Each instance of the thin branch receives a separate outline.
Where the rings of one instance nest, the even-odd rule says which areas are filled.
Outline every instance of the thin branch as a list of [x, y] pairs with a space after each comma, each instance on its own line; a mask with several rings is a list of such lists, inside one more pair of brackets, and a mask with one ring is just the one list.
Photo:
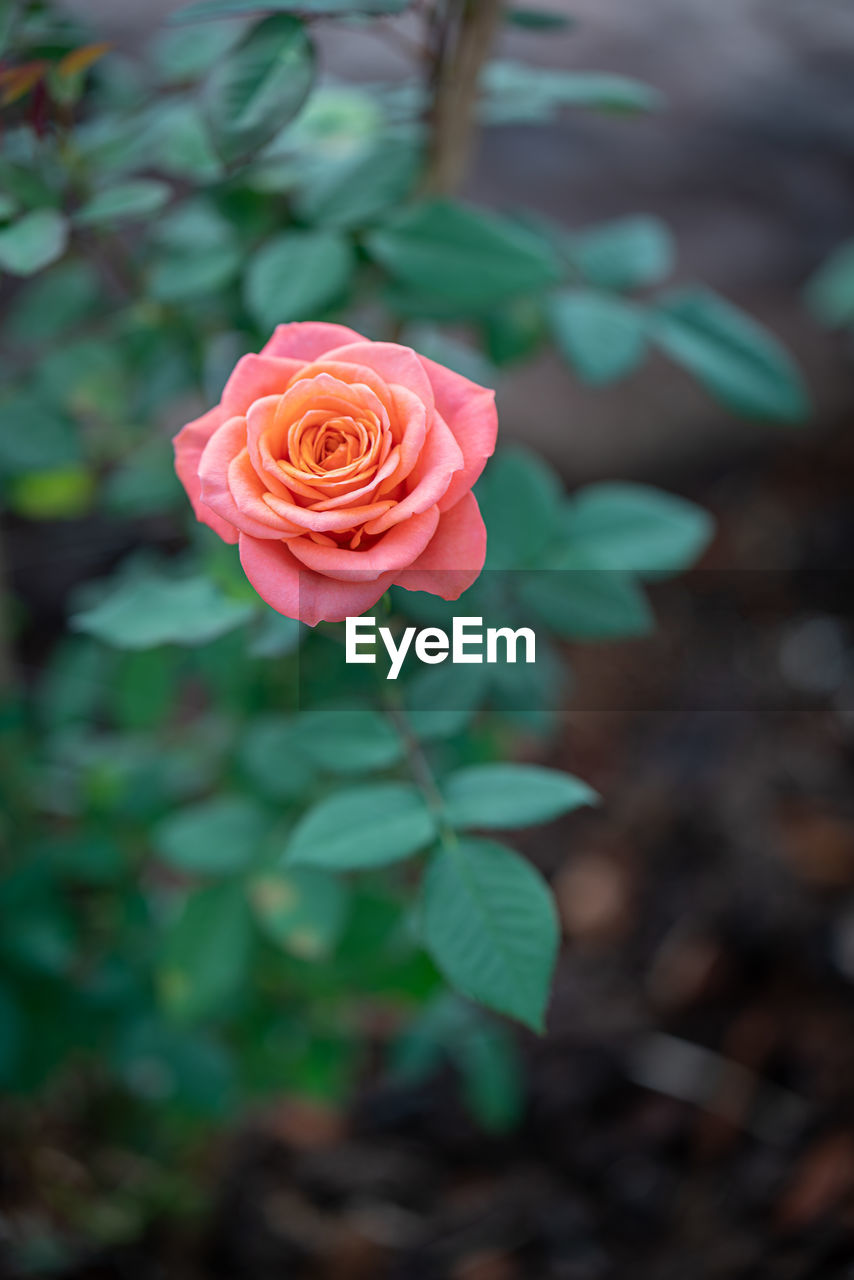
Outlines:
[[440, 23], [438, 42], [435, 49], [432, 79], [433, 99], [430, 156], [425, 185], [431, 194], [448, 194], [457, 189], [465, 175], [476, 125], [476, 111], [480, 74], [496, 36], [503, 11], [502, 0], [448, 0], [444, 21]]
[[416, 784], [422, 792], [429, 808], [436, 818], [442, 844], [448, 847], [455, 847], [458, 842], [456, 833], [446, 821], [444, 801], [426, 755], [412, 727], [408, 717], [399, 703], [388, 700], [386, 704], [386, 713], [403, 740], [411, 773]]

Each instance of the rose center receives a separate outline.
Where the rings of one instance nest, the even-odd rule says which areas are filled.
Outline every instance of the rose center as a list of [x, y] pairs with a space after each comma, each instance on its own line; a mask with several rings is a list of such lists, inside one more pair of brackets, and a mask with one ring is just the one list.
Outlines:
[[320, 454], [318, 461], [326, 470], [332, 469], [344, 463], [347, 459], [347, 443], [341, 434], [337, 432], [330, 432], [321, 443]]
[[287, 395], [283, 396], [262, 445], [263, 452], [281, 475], [297, 503], [343, 499], [349, 492], [364, 491], [385, 463], [393, 444], [388, 422], [379, 403], [377, 412], [372, 406], [354, 402], [346, 395], [329, 393], [321, 387], [314, 403], [294, 406], [304, 411], [291, 414]]
[[370, 452], [372, 435], [371, 424], [348, 417], [340, 416], [317, 420], [313, 415], [306, 415], [296, 432], [290, 439], [288, 462], [307, 471], [327, 474], [356, 464]]

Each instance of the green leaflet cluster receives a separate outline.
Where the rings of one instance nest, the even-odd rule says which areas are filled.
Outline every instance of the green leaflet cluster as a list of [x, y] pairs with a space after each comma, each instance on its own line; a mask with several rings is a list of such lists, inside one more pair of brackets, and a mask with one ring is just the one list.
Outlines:
[[[97, 511], [148, 514], [180, 510], [181, 494], [171, 478], [168, 442], [147, 430], [182, 395], [215, 399], [236, 357], [263, 344], [275, 324], [292, 320], [373, 316], [371, 337], [394, 332], [419, 349], [483, 381], [551, 343], [579, 382], [600, 388], [632, 375], [656, 352], [692, 376], [717, 403], [746, 418], [793, 424], [808, 416], [808, 395], [795, 364], [773, 336], [735, 306], [702, 286], [666, 287], [677, 263], [673, 237], [661, 219], [640, 213], [588, 228], [566, 228], [523, 210], [498, 213], [455, 199], [424, 196], [427, 101], [417, 81], [357, 87], [318, 78], [313, 22], [391, 16], [407, 7], [405, 0], [309, 0], [304, 4], [204, 0], [178, 11], [133, 65], [87, 40], [92, 35], [45, 13], [19, 16], [11, 28], [12, 52], [27, 68], [49, 47], [78, 59], [73, 75], [45, 62], [44, 84], [60, 122], [36, 137], [26, 123], [30, 89], [11, 89], [13, 117], [0, 161], [0, 270], [22, 280], [4, 322], [2, 420], [31, 422], [26, 438], [7, 430], [0, 441], [0, 484], [8, 506], [30, 519], [73, 518]], [[627, 76], [551, 69], [499, 59], [486, 65], [480, 85], [479, 117], [486, 127], [551, 121], [562, 111], [587, 110], [629, 118], [664, 106], [656, 90]], [[846, 314], [846, 259], [839, 257], [812, 286], [811, 302], [822, 315]], [[508, 23], [546, 32], [561, 23], [549, 13], [509, 9]]]
[[558, 940], [558, 919], [548, 888], [533, 866], [503, 844], [466, 835], [470, 829], [503, 829], [548, 821], [596, 799], [595, 793], [576, 778], [536, 766], [495, 763], [465, 767], [441, 779], [436, 790], [424, 796], [412, 783], [390, 782], [339, 791], [312, 808], [298, 824], [287, 845], [283, 864], [337, 870], [363, 870], [398, 862], [433, 847], [415, 910], [416, 929], [437, 965], [452, 987], [465, 995], [541, 1031]]
[[[534, 765], [487, 763], [452, 769], [427, 791], [402, 778], [334, 786], [316, 780], [318, 774], [365, 775], [378, 770], [405, 771], [414, 740], [378, 711], [319, 712], [261, 722], [267, 737], [260, 747], [253, 727], [243, 748], [246, 768], [260, 771], [260, 788], [284, 800], [283, 789], [263, 776], [264, 767], [290, 771], [304, 742], [303, 771], [294, 781], [305, 789], [324, 792], [293, 825], [283, 841], [270, 809], [246, 794], [217, 795], [169, 813], [154, 827], [152, 838], [157, 861], [194, 885], [181, 895], [165, 935], [156, 973], [164, 1007], [183, 1019], [203, 1016], [240, 991], [248, 958], [253, 921], [278, 946], [303, 960], [329, 959], [345, 930], [350, 892], [346, 873], [377, 871], [426, 853], [428, 859], [410, 910], [416, 935], [454, 990], [541, 1031], [560, 930], [548, 885], [530, 863], [503, 843], [469, 834], [548, 822], [598, 799], [590, 787], [570, 775]], [[328, 718], [327, 735], [313, 734]]]
[[[233, 877], [233, 885], [201, 887], [190, 894], [173, 923], [179, 942], [168, 945], [158, 981], [162, 999], [172, 1011], [203, 1011], [240, 987], [246, 967], [223, 965], [206, 919], [209, 911], [224, 912], [217, 931], [235, 939], [232, 954], [247, 961], [252, 917], [274, 943], [302, 959], [330, 959], [346, 926], [349, 873], [379, 873], [417, 857], [426, 862], [413, 905], [409, 875], [406, 899], [416, 936], [454, 990], [540, 1029], [559, 936], [549, 889], [531, 864], [500, 842], [470, 834], [547, 822], [597, 799], [585, 782], [548, 769], [492, 761], [438, 769], [438, 782], [425, 788], [405, 770], [410, 752], [447, 758], [449, 742], [464, 750], [485, 706], [498, 718], [520, 716], [540, 733], [552, 724], [566, 665], [555, 652], [539, 667], [535, 689], [523, 666], [426, 668], [406, 684], [394, 716], [374, 709], [308, 710], [294, 716], [257, 715], [247, 728], [239, 762], [261, 798], [218, 794], [165, 817], [153, 831], [158, 859], [190, 877]], [[643, 583], [685, 569], [702, 553], [712, 534], [712, 520], [694, 504], [639, 484], [595, 484], [566, 497], [558, 477], [541, 459], [521, 449], [505, 449], [492, 460], [477, 490], [489, 533], [488, 569], [459, 603], [398, 591], [395, 605], [418, 621], [443, 622], [455, 612], [489, 612], [491, 592], [501, 589], [502, 621], [538, 624], [541, 644], [645, 634], [654, 626]], [[74, 626], [103, 642], [127, 650], [215, 643], [218, 636], [275, 660], [280, 677], [299, 662], [304, 690], [310, 690], [313, 664], [318, 672], [317, 696], [354, 698], [360, 668], [345, 668], [332, 640], [238, 597], [239, 581], [176, 577], [142, 566], [99, 587], [94, 600], [75, 615]], [[264, 805], [284, 805], [289, 834], [280, 839]], [[337, 787], [318, 784], [318, 774], [341, 778]], [[329, 685], [333, 670], [341, 675], [337, 691]], [[366, 774], [393, 775], [367, 783]]]

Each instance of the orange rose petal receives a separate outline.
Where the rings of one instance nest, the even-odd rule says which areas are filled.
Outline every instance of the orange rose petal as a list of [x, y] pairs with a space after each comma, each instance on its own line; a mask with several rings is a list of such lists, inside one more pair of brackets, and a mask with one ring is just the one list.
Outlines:
[[283, 393], [303, 367], [298, 361], [271, 357], [264, 355], [248, 354], [240, 359], [226, 383], [221, 399], [221, 403], [230, 416], [238, 414], [245, 415], [252, 404], [263, 397]]
[[201, 484], [198, 473], [200, 459], [210, 438], [225, 420], [227, 416], [222, 406], [218, 405], [207, 413], [185, 425], [173, 440], [176, 471], [187, 493], [197, 519], [211, 527], [225, 542], [233, 543], [237, 541], [237, 532], [231, 524], [208, 508], [201, 498]]
[[241, 533], [240, 538], [240, 560], [247, 577], [260, 596], [274, 609], [289, 617], [298, 618], [311, 627], [322, 621], [337, 622], [362, 613], [373, 606], [391, 585], [395, 574], [387, 573], [370, 582], [332, 579], [305, 569], [289, 550], [290, 543], [260, 540]]
[[396, 576], [395, 582], [409, 591], [423, 591], [438, 595], [445, 600], [455, 600], [476, 581], [483, 568], [486, 552], [486, 530], [474, 494], [468, 493], [449, 511], [442, 514], [433, 537], [418, 559]]
[[411, 488], [405, 497], [395, 504], [383, 515], [366, 525], [366, 533], [374, 534], [380, 533], [441, 501], [447, 491], [452, 477], [463, 465], [463, 457], [457, 442], [442, 418], [437, 413], [416, 466], [409, 478]]
[[[367, 466], [364, 473], [354, 469], [351, 477], [332, 480], [325, 480], [311, 473], [301, 472], [286, 463], [268, 464], [277, 466], [280, 478], [284, 480], [292, 492], [306, 498], [310, 505], [323, 509], [344, 505], [352, 505], [353, 496], [366, 497], [372, 494], [379, 481], [396, 469], [396, 450], [377, 469]], [[262, 441], [261, 449], [262, 457], [266, 458], [266, 452]]]
[[281, 519], [276, 517], [262, 501], [263, 489], [255, 478], [255, 489], [250, 481], [239, 476], [239, 463], [242, 457], [249, 461], [245, 445], [245, 420], [238, 416], [229, 419], [213, 434], [201, 457], [198, 469], [202, 501], [213, 511], [236, 528], [259, 537], [283, 537], [285, 532], [299, 532], [284, 528]]
[[270, 459], [270, 466], [266, 468], [264, 456], [261, 451], [261, 444], [268, 429], [273, 425], [280, 398], [279, 396], [266, 396], [252, 403], [246, 414], [247, 435], [246, 444], [252, 464], [261, 480], [274, 493], [284, 498], [289, 497], [289, 490], [282, 477], [277, 471], [274, 460]]
[[435, 407], [434, 395], [429, 376], [419, 356], [412, 349], [393, 343], [364, 341], [341, 347], [329, 352], [323, 359], [323, 363], [328, 366], [334, 363], [357, 365], [374, 371], [387, 385], [398, 384], [406, 388], [420, 399], [430, 413]]
[[289, 445], [289, 434], [292, 426], [307, 412], [312, 412], [314, 422], [319, 411], [326, 410], [329, 416], [338, 415], [350, 416], [356, 404], [372, 414], [384, 425], [389, 421], [384, 407], [367, 387], [352, 388], [323, 373], [312, 379], [301, 379], [277, 399], [265, 396], [252, 404], [247, 413], [248, 445], [253, 462], [260, 475], [265, 469], [260, 447], [262, 437], [266, 437], [268, 456], [276, 460], [294, 455]]
[[437, 410], [450, 428], [462, 450], [464, 465], [453, 477], [441, 506], [444, 511], [457, 503], [463, 494], [470, 491], [482, 472], [487, 460], [494, 452], [498, 423], [494, 392], [425, 357], [419, 357], [429, 376], [434, 389]]
[[309, 321], [286, 323], [278, 326], [262, 350], [262, 355], [277, 357], [290, 357], [302, 362], [314, 361], [325, 352], [346, 343], [365, 341], [364, 337], [346, 326], [330, 323]]
[[[386, 432], [384, 437], [377, 422], [353, 423], [350, 419], [329, 419], [319, 428], [310, 423], [304, 427], [302, 421], [291, 428], [288, 435], [288, 455], [291, 461], [279, 461], [277, 466], [289, 473], [304, 479], [325, 483], [345, 479], [372, 466], [387, 451], [384, 447], [384, 439], [391, 440]], [[323, 441], [335, 435], [345, 451], [340, 465], [333, 466], [331, 458], [322, 456]]]
[[[376, 493], [379, 499], [379, 490], [383, 481], [392, 476], [396, 472], [398, 464], [398, 447], [395, 448], [372, 479], [366, 484], [360, 487], [345, 491], [337, 496], [323, 498], [319, 501], [313, 504], [315, 510], [332, 510], [356, 499], [365, 499]], [[385, 494], [383, 501], [391, 501], [390, 494]]]
[[[275, 511], [266, 500], [269, 493], [252, 466], [248, 451], [245, 447], [232, 461], [228, 470], [228, 486], [239, 515], [235, 522], [237, 527], [253, 536], [288, 537], [299, 536], [303, 528], [291, 522]], [[249, 524], [270, 530], [269, 534], [262, 534]]]
[[438, 508], [434, 506], [391, 529], [369, 549], [356, 551], [341, 547], [320, 546], [305, 538], [294, 539], [289, 545], [293, 555], [309, 568], [333, 577], [343, 576], [348, 581], [372, 580], [382, 573], [396, 572], [409, 566], [423, 553], [433, 536], [439, 521]]
[[391, 415], [393, 408], [393, 402], [388, 385], [372, 368], [353, 363], [347, 363], [336, 360], [332, 361], [323, 358], [303, 367], [298, 376], [300, 380], [310, 379], [321, 374], [327, 374], [338, 382], [350, 385], [358, 384], [369, 387], [376, 397], [387, 409]]
[[329, 511], [317, 511], [286, 502], [268, 493], [263, 498], [270, 509], [289, 523], [307, 530], [312, 529], [322, 532], [343, 532], [380, 516], [394, 504], [388, 501]]
[[394, 474], [388, 478], [387, 485], [391, 487], [409, 476], [421, 453], [431, 423], [428, 419], [427, 410], [423, 403], [412, 393], [400, 386], [394, 386], [391, 391], [401, 428], [399, 447], [399, 464]]

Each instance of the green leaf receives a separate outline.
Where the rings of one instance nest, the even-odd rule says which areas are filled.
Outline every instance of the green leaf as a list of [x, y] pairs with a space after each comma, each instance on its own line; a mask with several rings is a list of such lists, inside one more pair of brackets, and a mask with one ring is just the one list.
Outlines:
[[152, 230], [152, 237], [157, 244], [180, 255], [196, 251], [219, 251], [234, 246], [237, 242], [234, 228], [212, 200], [204, 196], [194, 196], [175, 205], [158, 220]]
[[237, 279], [242, 263], [242, 253], [237, 245], [223, 246], [216, 248], [201, 248], [185, 252], [169, 251], [157, 259], [151, 267], [148, 283], [151, 296], [162, 302], [183, 302], [221, 291]]
[[420, 158], [420, 150], [407, 141], [385, 137], [369, 149], [335, 164], [326, 159], [313, 178], [295, 200], [295, 210], [299, 217], [310, 223], [328, 227], [345, 228], [364, 226], [402, 201], [411, 191], [418, 173]]
[[392, 1046], [391, 1069], [394, 1077], [410, 1084], [423, 1082], [438, 1070], [455, 1039], [467, 1030], [476, 1008], [448, 991], [444, 991], [404, 1027], [403, 1032]]
[[714, 525], [708, 513], [693, 503], [645, 485], [620, 482], [610, 482], [587, 486], [576, 493], [567, 505], [564, 530], [570, 550], [592, 568], [627, 571], [643, 575], [682, 570], [695, 562], [713, 537]]
[[180, 912], [166, 932], [161, 945], [158, 972], [158, 986], [161, 1002], [168, 1012], [183, 1019], [192, 1019], [220, 1012], [222, 1004], [232, 998], [244, 987], [251, 939], [251, 915], [242, 886], [237, 881], [201, 889], [188, 896]]
[[171, 97], [157, 104], [150, 121], [148, 135], [143, 141], [158, 168], [179, 180], [200, 183], [216, 182], [223, 174], [222, 163], [214, 151], [208, 129], [194, 101]]
[[423, 356], [447, 367], [484, 386], [492, 385], [496, 376], [496, 371], [487, 358], [476, 348], [451, 336], [434, 325], [423, 323], [406, 326], [401, 340]]
[[198, 0], [198, 2], [185, 6], [169, 15], [166, 21], [177, 24], [257, 13], [261, 11], [326, 16], [387, 15], [403, 12], [411, 0]]
[[52, 649], [48, 665], [41, 678], [37, 696], [36, 708], [41, 726], [50, 732], [80, 721], [92, 721], [97, 717], [106, 689], [110, 686], [114, 673], [113, 653], [105, 655], [100, 645], [88, 639], [75, 636], [64, 636]]
[[266, 330], [284, 321], [309, 317], [333, 301], [347, 286], [355, 264], [352, 246], [344, 237], [333, 231], [295, 231], [283, 233], [266, 242], [249, 260], [245, 281], [245, 298], [247, 307], [259, 327]]
[[16, 207], [34, 208], [51, 204], [51, 185], [47, 175], [41, 167], [33, 164], [32, 147], [32, 134], [26, 129], [8, 131], [5, 137], [3, 150], [0, 154], [0, 181], [5, 195], [13, 201]]
[[80, 446], [72, 424], [55, 408], [28, 394], [16, 393], [0, 402], [0, 473], [19, 474], [39, 470], [49, 471], [60, 465], [73, 464], [80, 459]]
[[633, 372], [642, 364], [646, 351], [646, 317], [638, 306], [613, 296], [591, 290], [571, 289], [556, 293], [550, 300], [549, 317], [555, 342], [560, 352], [582, 382], [594, 386], [615, 382]]
[[153, 833], [153, 842], [162, 860], [179, 871], [205, 875], [224, 875], [242, 870], [256, 859], [268, 825], [264, 812], [256, 803], [246, 797], [234, 795], [216, 797], [188, 806], [169, 815], [158, 824]]
[[618, 114], [631, 114], [651, 112], [661, 109], [664, 104], [664, 97], [658, 89], [634, 78], [603, 72], [556, 72], [551, 74], [563, 76], [559, 95], [563, 104], [588, 108]]
[[536, 765], [494, 763], [468, 766], [455, 771], [442, 782], [440, 788], [445, 803], [448, 820], [453, 827], [495, 829], [529, 826], [541, 822], [546, 822], [583, 805], [596, 804], [598, 796], [586, 783], [571, 775]]
[[117, 416], [127, 412], [127, 370], [123, 363], [124, 351], [118, 342], [105, 342], [103, 336], [86, 338], [69, 335], [63, 342], [54, 344], [45, 354], [38, 367], [38, 388], [58, 405], [101, 422], [109, 421], [114, 434], [104, 433], [106, 438], [99, 443], [106, 453], [121, 446], [116, 438], [120, 433], [115, 430]]
[[88, 262], [69, 259], [46, 272], [18, 291], [7, 307], [3, 329], [5, 336], [11, 344], [29, 346], [47, 342], [86, 320], [101, 304], [102, 285], [99, 275]]
[[73, 629], [84, 632], [118, 648], [141, 649], [169, 643], [191, 646], [206, 643], [244, 623], [254, 613], [254, 603], [229, 599], [207, 578], [200, 576], [173, 580], [150, 573], [121, 580], [99, 603], [72, 616], [70, 624]]
[[435, 835], [435, 822], [418, 790], [407, 783], [388, 782], [339, 791], [315, 805], [302, 819], [292, 834], [285, 853], [285, 862], [289, 865], [303, 864], [342, 870], [362, 869], [381, 866], [407, 858], [430, 843]]
[[74, 220], [78, 225], [102, 225], [121, 221], [144, 218], [160, 210], [168, 201], [171, 195], [171, 188], [165, 183], [152, 179], [140, 179], [126, 182], [98, 192], [75, 213]]
[[347, 888], [333, 876], [311, 867], [296, 867], [283, 871], [267, 873], [254, 879], [250, 891], [251, 900], [259, 923], [272, 941], [300, 959], [317, 960], [329, 955], [334, 949], [343, 931], [348, 903]]
[[603, 288], [618, 290], [632, 290], [657, 283], [672, 272], [675, 259], [675, 244], [669, 228], [658, 218], [648, 215], [634, 215], [598, 225], [569, 237], [568, 246], [570, 256], [576, 266], [590, 283]]
[[95, 478], [89, 470], [79, 465], [71, 465], [23, 473], [16, 477], [10, 486], [9, 505], [15, 512], [27, 518], [39, 520], [70, 519], [86, 514], [91, 508], [95, 486]]
[[135, 1016], [119, 1036], [115, 1051], [115, 1067], [130, 1093], [143, 1099], [149, 1106], [156, 1105], [161, 1112], [166, 1104], [179, 1104], [182, 1120], [186, 1116], [221, 1117], [234, 1106], [233, 1066], [222, 1044], [203, 1033], [199, 1027], [181, 1027], [146, 1012]]
[[[558, 728], [563, 693], [569, 677], [567, 665], [550, 644], [544, 633], [537, 636], [536, 663], [528, 664], [520, 661], [515, 664], [503, 661], [491, 667], [491, 704], [494, 710], [505, 717], [508, 723], [519, 728], [523, 732], [528, 728], [538, 735], [547, 735]], [[512, 603], [518, 607], [518, 597]]]
[[280, 13], [264, 20], [252, 28], [241, 43], [217, 65], [206, 82], [204, 100], [215, 146], [226, 162], [246, 157], [271, 140], [299, 111], [309, 94], [314, 78], [314, 47], [301, 21], [290, 15]]
[[[83, 171], [106, 181], [107, 177], [134, 174], [153, 164], [154, 153], [151, 144], [153, 124], [160, 112], [153, 102], [149, 109], [133, 110], [140, 107], [141, 82], [134, 83], [134, 76], [127, 76], [128, 64], [125, 58], [110, 58], [103, 63], [98, 91], [105, 106], [109, 91], [104, 83], [104, 71], [112, 65], [114, 84], [120, 80], [130, 99], [123, 103], [112, 99], [109, 112], [88, 113], [85, 120], [76, 120], [74, 130], [75, 148]], [[159, 154], [156, 163], [158, 169], [162, 167]]]
[[490, 461], [477, 486], [476, 495], [487, 530], [487, 566], [492, 569], [509, 569], [535, 565], [557, 533], [563, 490], [561, 482], [555, 471], [538, 455], [520, 446], [503, 447]]
[[69, 980], [74, 962], [76, 944], [73, 920], [67, 908], [60, 900], [52, 896], [26, 903], [24, 908], [15, 913], [9, 913], [4, 925], [2, 942], [4, 949], [20, 964], [36, 972]]
[[37, 272], [62, 256], [66, 249], [68, 238], [68, 223], [61, 213], [53, 209], [37, 209], [25, 215], [17, 221], [0, 230], [0, 267], [15, 275], [28, 276]]
[[709, 290], [696, 286], [676, 291], [661, 298], [651, 316], [650, 337], [675, 361], [695, 376], [713, 398], [737, 414], [760, 421], [796, 423], [805, 419], [810, 409], [808, 395], [801, 374], [789, 355], [774, 337], [747, 315]]
[[823, 324], [832, 327], [854, 324], [854, 238], [842, 244], [832, 253], [811, 278], [807, 286], [806, 296], [808, 304], [813, 313]]
[[547, 335], [547, 330], [542, 297], [516, 299], [500, 308], [496, 308], [483, 318], [484, 341], [489, 358], [499, 367], [530, 358], [542, 344]]
[[559, 281], [560, 269], [551, 246], [532, 231], [495, 214], [442, 200], [413, 205], [365, 238], [368, 251], [392, 277], [429, 298], [442, 299], [465, 313], [479, 313], [514, 295], [538, 290]]
[[281, 657], [296, 651], [302, 641], [302, 624], [297, 620], [286, 617], [269, 608], [259, 616], [258, 623], [249, 646], [249, 652], [252, 657], [271, 658]]
[[506, 1028], [485, 1018], [481, 1010], [447, 990], [432, 1001], [418, 1018], [409, 1024], [393, 1048], [392, 1069], [395, 1077], [410, 1082], [421, 1082], [435, 1074], [447, 1060], [458, 1068], [468, 1109], [487, 1132], [506, 1133], [518, 1123], [523, 1100], [522, 1072], [514, 1040]]
[[485, 1132], [497, 1134], [509, 1133], [517, 1127], [521, 1118], [524, 1096], [524, 1074], [515, 1042], [501, 1025], [472, 1027], [452, 1048], [462, 1079], [463, 1091], [467, 1106]]
[[398, 761], [404, 753], [404, 745], [397, 731], [383, 715], [371, 710], [321, 710], [302, 712], [296, 719], [295, 730], [309, 758], [322, 768], [337, 773], [357, 773], [386, 768]]
[[151, 53], [161, 83], [171, 85], [194, 80], [207, 73], [215, 63], [225, 56], [245, 31], [245, 24], [238, 18], [234, 20], [220, 20], [196, 30], [178, 30], [166, 28], [157, 32], [152, 42]]
[[115, 840], [95, 829], [89, 830], [81, 828], [78, 832], [47, 846], [53, 865], [62, 879], [94, 885], [118, 884], [128, 872], [128, 861], [126, 853]]
[[176, 476], [172, 452], [166, 439], [150, 436], [140, 447], [127, 455], [119, 466], [106, 477], [101, 492], [105, 508], [114, 514], [129, 516], [158, 514], [170, 510], [181, 511], [187, 498]]
[[541, 122], [550, 120], [560, 108], [571, 106], [618, 114], [635, 114], [657, 110], [664, 104], [663, 96], [658, 90], [639, 80], [611, 73], [554, 70], [509, 60], [498, 60], [487, 64], [481, 79], [484, 96], [481, 105], [481, 114], [487, 123]]
[[240, 750], [240, 762], [248, 777], [263, 795], [279, 801], [295, 799], [301, 796], [313, 781], [315, 773], [314, 765], [307, 759], [305, 740], [298, 731], [296, 718], [272, 714], [255, 717], [248, 726]]
[[181, 655], [171, 648], [162, 647], [154, 650], [128, 652], [118, 656], [118, 674], [111, 682], [110, 697], [112, 714], [118, 727], [123, 730], [142, 731], [158, 728], [171, 720], [181, 674]]
[[239, 274], [243, 259], [243, 251], [232, 226], [210, 200], [197, 197], [173, 207], [156, 224], [151, 233], [157, 247], [150, 266], [149, 287], [153, 297], [165, 302], [181, 302], [219, 291], [229, 286]]
[[559, 937], [557, 914], [549, 888], [533, 866], [513, 851], [497, 843], [469, 838], [452, 847], [443, 848], [433, 859], [423, 882], [421, 913], [424, 941], [433, 959], [451, 986], [471, 999], [517, 1019], [535, 1031], [543, 1031], [546, 1006]]
[[[300, 159], [295, 178], [300, 182], [307, 178], [308, 166], [315, 173], [322, 168], [325, 161], [336, 162], [355, 155], [375, 142], [383, 129], [385, 119], [391, 127], [399, 122], [393, 110], [386, 114], [382, 108], [387, 100], [387, 91], [378, 86], [337, 83], [320, 84], [313, 92], [298, 118], [282, 137], [281, 158], [287, 162], [288, 157]], [[280, 146], [276, 141], [267, 157], [272, 161]]]
[[405, 687], [407, 718], [414, 734], [425, 741], [458, 735], [474, 717], [486, 698], [489, 686], [489, 669], [483, 665], [469, 667], [451, 662], [421, 669]]
[[512, 25], [528, 30], [545, 32], [568, 29], [574, 25], [574, 19], [559, 12], [531, 8], [511, 7], [505, 10], [505, 20]]
[[518, 588], [521, 601], [540, 618], [549, 629], [563, 637], [579, 640], [618, 639], [649, 634], [654, 628], [654, 619], [646, 597], [631, 575], [612, 570], [581, 569], [530, 571], [525, 574]]

